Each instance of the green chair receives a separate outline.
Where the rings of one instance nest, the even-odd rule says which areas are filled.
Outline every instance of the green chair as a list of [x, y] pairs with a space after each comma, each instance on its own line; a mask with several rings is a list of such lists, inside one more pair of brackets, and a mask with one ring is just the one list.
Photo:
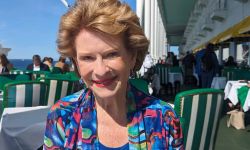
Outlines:
[[129, 82], [138, 89], [142, 91], [147, 94], [149, 94], [148, 83], [144, 80], [140, 78], [136, 78], [132, 79], [129, 79]]
[[79, 75], [76, 74], [76, 72], [72, 71], [68, 72], [65, 74], [71, 77], [70, 78], [73, 80], [79, 80], [81, 78], [77, 76]]
[[222, 108], [222, 104], [224, 99], [224, 92], [220, 90], [214, 89], [195, 89], [193, 90], [185, 91], [177, 94], [175, 98], [174, 107], [175, 110], [180, 119], [183, 131], [184, 143], [186, 150], [196, 150], [200, 149], [203, 150], [214, 149], [214, 146], [219, 120]]
[[9, 74], [26, 74], [30, 73], [30, 71], [18, 70], [10, 70]]
[[8, 83], [4, 86], [3, 103], [3, 108], [10, 107], [28, 107], [44, 105], [45, 104], [46, 96], [48, 85], [45, 83], [37, 81], [13, 81], [15, 82]]
[[164, 85], [168, 84], [168, 78], [167, 80], [168, 76], [168, 67], [162, 64], [159, 64], [155, 66], [155, 70], [157, 74], [158, 74], [160, 78], [160, 83], [162, 84], [166, 84]]
[[30, 71], [31, 74], [32, 72], [32, 79], [34, 80], [38, 80], [39, 82], [39, 78], [43, 78], [52, 72], [46, 71]]
[[6, 76], [2, 76], [1, 74], [0, 79], [0, 90], [3, 90], [5, 85], [6, 84], [12, 82], [13, 82], [15, 81], [11, 79]]
[[16, 77], [15, 81], [26, 81], [31, 80], [31, 74], [18, 74]]
[[67, 79], [71, 79], [71, 76], [67, 74], [63, 74], [59, 73], [61, 74], [47, 74], [46, 77], [58, 78]]
[[181, 67], [176, 66], [174, 67], [169, 67], [169, 72], [172, 73], [181, 73], [182, 75], [182, 71]]
[[45, 80], [45, 84], [46, 82], [49, 86], [47, 98], [46, 105], [52, 106], [56, 101], [66, 96], [74, 93], [74, 85], [76, 81], [74, 80], [62, 78], [50, 77], [46, 77], [43, 79], [40, 80]]
[[62, 73], [62, 69], [58, 67], [53, 67], [51, 71], [52, 74], [57, 74]]

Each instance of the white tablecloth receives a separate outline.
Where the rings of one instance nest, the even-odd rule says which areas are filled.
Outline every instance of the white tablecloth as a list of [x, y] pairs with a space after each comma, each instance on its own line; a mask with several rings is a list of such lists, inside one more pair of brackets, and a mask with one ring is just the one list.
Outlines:
[[249, 110], [250, 108], [250, 90], [249, 90], [247, 95], [245, 103], [243, 107], [243, 109], [245, 112]]
[[35, 107], [25, 107], [9, 108], [5, 108], [3, 113], [2, 116], [0, 124], [0, 149], [7, 150], [34, 150], [38, 148], [43, 144], [44, 132], [45, 132], [46, 120], [47, 113], [49, 112], [49, 106], [39, 106]]
[[[241, 83], [238, 81], [228, 81], [224, 90], [225, 96], [225, 101], [227, 98], [235, 105], [239, 102], [237, 90], [243, 86], [245, 86], [248, 84], [246, 83]], [[245, 112], [249, 110], [250, 106], [250, 91], [249, 89], [244, 106], [242, 106], [242, 107]]]
[[237, 89], [238, 89], [243, 86], [247, 85], [247, 83], [241, 83], [238, 81], [228, 81], [224, 90], [225, 96], [225, 101], [227, 98], [230, 99], [231, 102], [235, 105], [237, 104], [239, 100], [238, 101], [237, 93]]
[[174, 86], [174, 82], [176, 81], [180, 81], [181, 84], [183, 84], [183, 78], [181, 73], [170, 73], [168, 74], [169, 80], [169, 82], [172, 83], [173, 87]]
[[226, 79], [227, 81], [226, 77], [214, 77], [211, 85], [211, 88], [220, 89], [224, 89], [226, 85], [227, 82]]

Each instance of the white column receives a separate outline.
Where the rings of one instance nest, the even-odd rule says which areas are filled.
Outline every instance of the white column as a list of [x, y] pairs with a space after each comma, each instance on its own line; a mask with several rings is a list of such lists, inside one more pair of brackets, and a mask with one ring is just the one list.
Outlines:
[[[159, 36], [160, 31], [159, 28], [159, 10], [158, 5], [157, 5], [155, 11], [156, 16], [155, 20], [154, 24], [155, 22], [155, 34], [156, 32], [155, 37], [155, 43], [156, 57], [157, 61], [159, 58], [160, 56], [161, 58], [160, 52], [159, 39], [160, 41]], [[157, 0], [156, 3], [157, 4]]]
[[[151, 12], [151, 8], [150, 4], [151, 6], [151, 1], [149, 0], [145, 0], [145, 4], [144, 15], [145, 13], [144, 17], [145, 21], [144, 20], [144, 25], [145, 29], [144, 30], [146, 37], [150, 40], [151, 38], [150, 39], [151, 33], [150, 34], [151, 27], [151, 20], [150, 22], [151, 18], [151, 14], [150, 16]], [[153, 54], [151, 48], [151, 46], [150, 47], [149, 45], [149, 51], [152, 55]], [[153, 41], [150, 41], [150, 46], [152, 44], [151, 43]]]
[[155, 18], [155, 0], [151, 0], [151, 3], [150, 8], [151, 6], [150, 10], [151, 8], [150, 21], [150, 26], [151, 24], [150, 29], [150, 42], [151, 40], [150, 49], [152, 53], [154, 59], [155, 57], [156, 59], [156, 50], [154, 49], [155, 41], [155, 36], [153, 35], [157, 34], [155, 32], [155, 27], [154, 29], [155, 25], [155, 22], [154, 24]]
[[160, 33], [159, 27], [160, 23], [159, 25], [160, 19], [160, 13], [158, 5], [158, 0], [156, 0], [155, 3], [155, 7], [154, 11], [155, 15], [154, 26], [154, 33], [155, 31], [154, 40], [155, 40], [154, 43], [154, 45], [155, 43], [154, 48], [156, 52], [156, 58], [158, 59], [160, 56], [161, 58], [162, 52], [160, 48], [159, 49], [160, 41], [160, 36], [159, 32]]
[[144, 0], [136, 0], [136, 13], [140, 20], [140, 24], [143, 28], [143, 20], [144, 22], [143, 18], [144, 14], [143, 10], [144, 4]]

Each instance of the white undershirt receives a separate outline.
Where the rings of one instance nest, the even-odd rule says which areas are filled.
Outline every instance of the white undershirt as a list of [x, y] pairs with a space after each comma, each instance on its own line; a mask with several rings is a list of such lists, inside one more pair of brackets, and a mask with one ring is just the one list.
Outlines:
[[33, 65], [33, 71], [40, 71], [40, 66], [37, 66]]

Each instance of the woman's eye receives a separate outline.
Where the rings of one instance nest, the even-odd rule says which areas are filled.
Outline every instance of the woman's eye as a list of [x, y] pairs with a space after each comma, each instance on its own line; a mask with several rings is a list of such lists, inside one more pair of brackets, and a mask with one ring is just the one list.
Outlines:
[[110, 53], [109, 53], [105, 56], [108, 58], [114, 58], [119, 56], [118, 52], [112, 52]]
[[93, 61], [95, 59], [91, 56], [83, 56], [79, 58], [81, 59], [79, 60], [86, 61]]

